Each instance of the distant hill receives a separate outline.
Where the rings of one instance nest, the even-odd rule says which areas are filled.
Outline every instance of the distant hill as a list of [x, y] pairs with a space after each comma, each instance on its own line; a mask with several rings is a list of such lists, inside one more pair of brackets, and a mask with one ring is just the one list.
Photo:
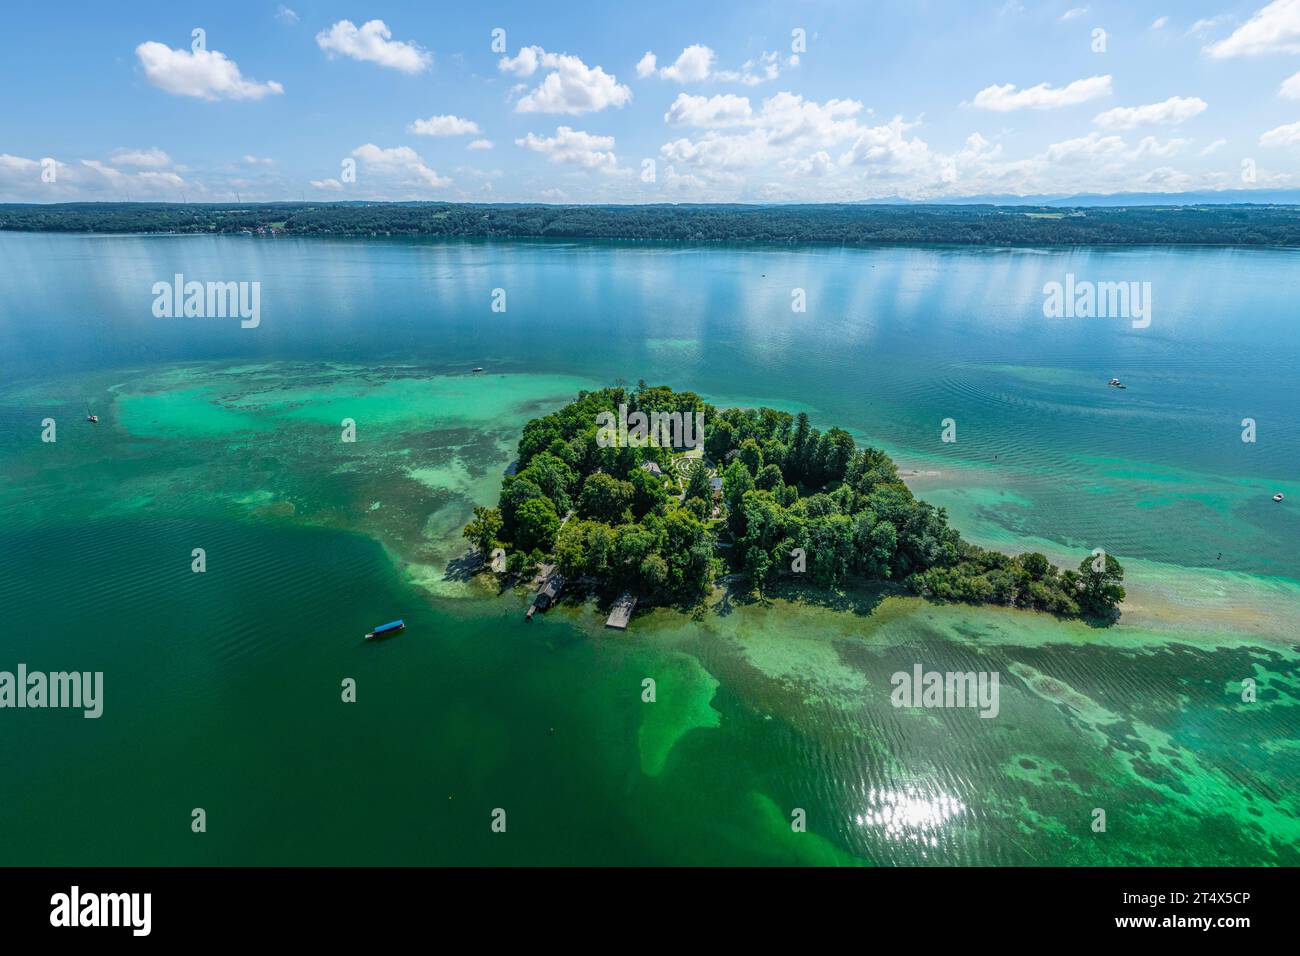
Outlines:
[[1133, 194], [1101, 205], [1089, 205], [1083, 196], [1031, 204], [993, 204], [661, 205], [580, 205], [407, 203], [284, 203], [250, 204], [96, 203], [0, 205], [0, 230], [52, 232], [234, 234], [313, 236], [471, 238], [579, 238], [652, 241], [797, 243], [801, 242], [870, 245], [921, 243], [1002, 246], [1197, 244], [1263, 246], [1300, 246], [1300, 205], [1221, 204], [1177, 203], [1162, 194], [1160, 204], [1145, 204], [1148, 194]]

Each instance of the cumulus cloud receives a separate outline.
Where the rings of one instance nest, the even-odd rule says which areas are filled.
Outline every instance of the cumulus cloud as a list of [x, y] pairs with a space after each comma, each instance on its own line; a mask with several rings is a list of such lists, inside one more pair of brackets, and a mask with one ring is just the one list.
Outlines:
[[167, 155], [158, 149], [137, 150], [119, 149], [108, 160], [86, 159], [66, 163], [51, 157], [35, 159], [0, 153], [0, 196], [22, 202], [82, 199], [176, 199], [179, 190], [196, 188], [185, 180]]
[[408, 132], [419, 135], [440, 136], [479, 135], [482, 131], [476, 122], [450, 114], [432, 116], [426, 119], [419, 119], [408, 125]]
[[1110, 75], [1102, 75], [1074, 81], [1061, 88], [1055, 88], [1045, 83], [1019, 91], [1014, 84], [992, 85], [978, 92], [971, 105], [977, 108], [1000, 112], [1007, 112], [1022, 109], [1047, 110], [1075, 105], [1100, 97], [1110, 95], [1112, 90], [1112, 79]]
[[618, 82], [616, 76], [606, 73], [600, 66], [588, 67], [578, 56], [549, 53], [539, 46], [522, 47], [516, 57], [503, 57], [498, 64], [499, 70], [523, 77], [530, 77], [540, 69], [550, 70], [539, 85], [520, 98], [516, 104], [516, 112], [555, 113], [577, 115], [625, 105], [632, 97], [630, 88]]
[[1127, 151], [1123, 138], [1117, 135], [1105, 136], [1095, 131], [1084, 136], [1070, 139], [1050, 145], [1046, 151], [1046, 159], [1052, 163], [1064, 164], [1080, 162], [1090, 162], [1119, 157]]
[[1153, 136], [1147, 136], [1142, 139], [1132, 154], [1132, 159], [1139, 159], [1145, 157], [1166, 158], [1172, 156], [1181, 151], [1188, 141], [1184, 139], [1171, 139], [1163, 143]]
[[748, 98], [731, 94], [723, 94], [707, 97], [679, 93], [664, 117], [665, 122], [674, 126], [690, 126], [700, 128], [725, 127], [747, 123], [754, 115]]
[[450, 178], [439, 176], [436, 171], [426, 165], [414, 150], [405, 146], [383, 149], [374, 144], [365, 144], [352, 151], [351, 155], [362, 162], [367, 173], [386, 178], [395, 178], [401, 185], [440, 188], [450, 185]]
[[1279, 90], [1279, 95], [1286, 98], [1293, 99], [1300, 99], [1300, 71], [1285, 80]]
[[1151, 23], [1151, 29], [1156, 30], [1161, 30], [1167, 25], [1169, 17], [1165, 16], [1160, 16]]
[[[776, 79], [780, 75], [779, 58], [777, 52], [767, 51], [756, 58], [745, 61], [737, 71], [716, 71], [711, 78], [723, 82], [738, 82], [748, 86], [754, 86], [764, 82]], [[799, 61], [797, 56], [791, 56], [787, 62], [792, 66], [797, 66]]]
[[205, 99], [257, 100], [269, 95], [281, 95], [285, 88], [274, 80], [263, 83], [243, 77], [237, 64], [218, 51], [172, 49], [160, 42], [147, 41], [137, 46], [135, 52], [148, 82], [171, 94]]
[[805, 158], [788, 158], [781, 161], [780, 165], [792, 175], [808, 176], [815, 178], [820, 178], [828, 175], [834, 171], [835, 165], [829, 153], [823, 150], [812, 154]]
[[338, 179], [332, 178], [319, 180], [311, 180], [310, 184], [313, 188], [318, 189], [332, 191], [342, 191], [343, 185]]
[[860, 133], [848, 151], [840, 157], [840, 164], [869, 167], [876, 176], [899, 176], [932, 172], [939, 162], [924, 141], [908, 135], [919, 123], [908, 123], [897, 115], [890, 122], [865, 129]]
[[494, 149], [494, 143], [486, 138], [481, 138], [474, 140], [467, 144], [466, 149], [476, 151]]
[[35, 185], [41, 183], [42, 164], [52, 164], [56, 170], [63, 165], [48, 157], [37, 160], [0, 152], [0, 186], [8, 187], [25, 186], [34, 189]]
[[168, 154], [159, 148], [153, 147], [145, 150], [120, 148], [110, 156], [110, 163], [115, 166], [127, 166], [145, 168], [162, 168], [172, 165], [172, 161]]
[[712, 71], [716, 55], [712, 49], [702, 44], [694, 44], [685, 48], [673, 63], [659, 71], [661, 77], [680, 83], [698, 82], [707, 79]]
[[1198, 155], [1202, 157], [1209, 156], [1228, 143], [1226, 138], [1218, 138], [1203, 148]]
[[[699, 97], [679, 96], [664, 119], [670, 123], [706, 128], [707, 132], [700, 138], [684, 137], [660, 146], [661, 156], [668, 162], [694, 169], [705, 175], [716, 175], [727, 170], [756, 166], [791, 158], [806, 150], [822, 150], [860, 135], [864, 129], [854, 118], [864, 108], [859, 101], [834, 99], [821, 103], [784, 91], [765, 100], [760, 110], [754, 111], [746, 98], [731, 96]], [[733, 127], [724, 133], [715, 127]]]
[[517, 145], [547, 156], [552, 162], [576, 165], [584, 168], [612, 172], [617, 168], [614, 137], [595, 135], [565, 126], [559, 126], [554, 136], [542, 137], [530, 132], [526, 136], [515, 140]]
[[393, 41], [391, 31], [381, 19], [367, 21], [359, 28], [349, 20], [345, 19], [318, 33], [316, 39], [318, 46], [331, 55], [343, 55], [360, 61], [371, 62], [409, 74], [416, 74], [428, 68], [432, 62], [432, 55], [413, 42]]
[[[775, 51], [768, 51], [755, 58], [745, 61], [737, 70], [720, 70], [716, 68], [717, 57], [714, 50], [703, 44], [693, 44], [683, 49], [675, 61], [657, 71], [661, 78], [683, 84], [702, 82], [708, 80], [720, 82], [736, 82], [751, 86], [775, 79], [780, 75], [780, 57]], [[653, 52], [647, 52], [637, 64], [637, 75], [642, 78], [656, 73], [657, 58]], [[797, 66], [800, 60], [796, 55], [787, 59], [787, 65]]]
[[166, 187], [177, 187], [184, 184], [183, 178], [173, 172], [145, 171], [134, 173], [126, 173], [109, 164], [96, 160], [83, 160], [79, 161], [82, 166], [93, 171], [115, 186], [124, 187], [133, 184]]
[[1178, 124], [1199, 115], [1207, 108], [1208, 104], [1200, 98], [1174, 96], [1162, 102], [1135, 107], [1118, 107], [1099, 114], [1094, 119], [1094, 123], [1102, 128], [1112, 130], [1128, 130], [1142, 126]]
[[1294, 123], [1277, 127], [1262, 134], [1259, 139], [1259, 145], [1267, 147], [1282, 147], [1300, 144], [1300, 121]]
[[1250, 56], [1277, 52], [1292, 53], [1300, 52], [1300, 0], [1275, 0], [1258, 11], [1246, 22], [1225, 39], [1207, 47], [1205, 52], [1215, 58], [1225, 58], [1237, 56]]

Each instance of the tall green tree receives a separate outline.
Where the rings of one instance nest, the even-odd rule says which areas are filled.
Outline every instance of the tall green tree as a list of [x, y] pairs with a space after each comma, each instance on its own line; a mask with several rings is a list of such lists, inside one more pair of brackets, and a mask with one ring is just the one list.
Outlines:
[[1084, 612], [1099, 617], [1112, 617], [1127, 594], [1122, 585], [1124, 571], [1119, 562], [1107, 552], [1103, 558], [1099, 555], [1089, 555], [1079, 565], [1080, 587], [1078, 602]]
[[500, 509], [477, 506], [473, 510], [474, 517], [463, 530], [463, 536], [473, 544], [486, 561], [494, 550], [499, 545], [499, 538], [503, 525]]

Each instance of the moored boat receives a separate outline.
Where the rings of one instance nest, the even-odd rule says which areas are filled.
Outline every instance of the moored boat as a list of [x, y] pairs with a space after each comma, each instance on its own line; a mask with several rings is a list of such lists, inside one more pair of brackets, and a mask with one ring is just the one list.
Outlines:
[[404, 630], [405, 626], [403, 619], [398, 620], [376, 627], [373, 631], [365, 635], [366, 640], [386, 637], [398, 632]]

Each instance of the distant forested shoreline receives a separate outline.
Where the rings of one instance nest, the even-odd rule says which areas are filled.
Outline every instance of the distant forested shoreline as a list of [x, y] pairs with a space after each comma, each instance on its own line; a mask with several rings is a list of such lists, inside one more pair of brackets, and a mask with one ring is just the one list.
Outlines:
[[578, 206], [423, 203], [288, 203], [256, 204], [118, 203], [0, 204], [0, 230], [33, 232], [292, 235], [332, 237], [539, 238], [698, 242], [827, 243], [846, 245], [944, 244], [990, 246], [1167, 245], [1300, 246], [1300, 206], [1270, 205], [1081, 207], [977, 205], [688, 205]]

